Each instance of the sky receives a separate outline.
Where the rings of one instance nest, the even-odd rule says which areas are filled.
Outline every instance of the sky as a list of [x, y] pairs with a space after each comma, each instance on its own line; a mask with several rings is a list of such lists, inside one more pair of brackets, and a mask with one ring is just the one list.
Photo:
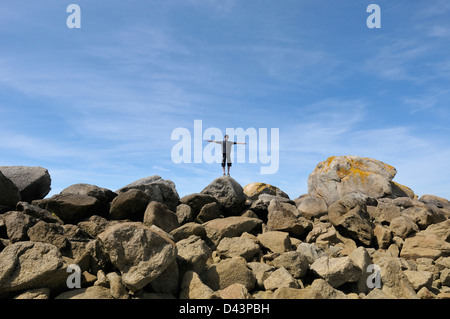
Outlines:
[[[174, 163], [170, 153], [177, 142], [170, 138], [176, 128], [185, 128], [194, 134], [194, 120], [201, 120], [203, 129], [217, 128], [225, 132], [226, 128], [279, 128], [279, 170], [274, 174], [260, 174], [261, 163], [234, 163], [230, 174], [243, 186], [253, 182], [264, 182], [277, 186], [293, 198], [306, 193], [308, 176], [319, 162], [336, 155], [355, 155], [377, 159], [395, 167], [398, 173], [393, 180], [409, 187], [418, 195], [431, 194], [450, 199], [450, 53], [450, 2], [446, 0], [368, 0], [166, 0], [88, 0], [9, 0], [0, 2], [0, 165], [41, 166], [47, 168], [52, 178], [52, 195], [75, 183], [88, 183], [115, 190], [143, 177], [157, 175], [174, 182], [180, 196], [200, 191], [223, 172], [219, 163]], [[81, 28], [67, 28], [67, 6], [77, 3], [81, 10]], [[370, 14], [365, 10], [372, 2], [381, 8], [381, 28], [368, 28], [366, 21]]]

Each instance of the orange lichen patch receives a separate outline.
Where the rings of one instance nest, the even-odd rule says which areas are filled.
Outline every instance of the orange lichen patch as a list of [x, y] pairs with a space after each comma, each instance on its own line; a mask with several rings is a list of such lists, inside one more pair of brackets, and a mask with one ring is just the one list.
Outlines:
[[[337, 174], [341, 179], [353, 172], [357, 176], [364, 178], [362, 175], [373, 173], [377, 173], [381, 170], [386, 170], [392, 177], [396, 175], [396, 170], [394, 167], [377, 160], [369, 158], [353, 156], [332, 156], [317, 165], [316, 170], [319, 173], [325, 173], [332, 169], [337, 169]], [[339, 158], [340, 159], [338, 162], [335, 160]]]
[[368, 177], [372, 174], [369, 172], [367, 172], [359, 169], [353, 168], [349, 169], [351, 170], [345, 170], [346, 172], [345, 176], [342, 176], [341, 179], [345, 180], [347, 179], [360, 180], [362, 184], [364, 184], [368, 181]]
[[246, 185], [243, 189], [244, 193], [250, 198], [255, 198], [264, 191], [269, 194], [276, 195], [277, 189], [276, 187], [269, 184], [258, 182], [254, 183], [253, 183]]
[[252, 183], [245, 186], [244, 189], [245, 190], [253, 192], [259, 192], [266, 188], [270, 188], [274, 186], [265, 183], [261, 183], [257, 182], [259, 183]]
[[389, 172], [392, 176], [395, 176], [397, 172], [395, 168], [393, 166], [383, 163], [384, 165], [385, 170]]
[[319, 164], [317, 167], [318, 168], [320, 173], [326, 172], [330, 169], [331, 163], [335, 160], [336, 156], [331, 156], [326, 160], [320, 163]]

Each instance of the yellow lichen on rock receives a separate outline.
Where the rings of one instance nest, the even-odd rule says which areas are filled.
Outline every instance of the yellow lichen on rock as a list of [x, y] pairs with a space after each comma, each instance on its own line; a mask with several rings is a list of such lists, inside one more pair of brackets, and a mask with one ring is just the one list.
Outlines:
[[259, 195], [263, 194], [276, 195], [280, 196], [287, 197], [287, 195], [277, 187], [269, 184], [260, 182], [255, 182], [257, 183], [252, 183], [245, 186], [243, 189], [244, 194], [250, 199], [257, 199]]
[[352, 179], [353, 181], [358, 180], [363, 184], [367, 183], [368, 179], [371, 173], [363, 171], [364, 170], [353, 168], [349, 169], [351, 170], [347, 170], [346, 176], [340, 178], [344, 179], [342, 180], [348, 179]]
[[310, 195], [317, 197], [324, 198], [328, 205], [348, 194], [358, 192], [374, 198], [379, 198], [392, 195], [392, 185], [391, 182], [397, 172], [395, 168], [378, 160], [369, 158], [351, 155], [345, 156], [331, 156], [317, 165], [315, 169], [310, 175], [308, 179], [308, 191]]

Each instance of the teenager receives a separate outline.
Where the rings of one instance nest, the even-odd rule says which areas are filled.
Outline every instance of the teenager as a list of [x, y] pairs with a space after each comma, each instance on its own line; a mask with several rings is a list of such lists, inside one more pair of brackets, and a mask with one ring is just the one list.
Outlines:
[[239, 144], [246, 145], [245, 141], [244, 143], [228, 141], [229, 137], [228, 135], [225, 135], [223, 141], [217, 141], [207, 140], [207, 142], [211, 142], [219, 144], [223, 145], [222, 146], [222, 151], [223, 157], [222, 162], [223, 174], [225, 177], [225, 164], [227, 164], [228, 172], [227, 176], [230, 176], [230, 168], [232, 165], [231, 158], [230, 153], [231, 155], [231, 147], [234, 145]]

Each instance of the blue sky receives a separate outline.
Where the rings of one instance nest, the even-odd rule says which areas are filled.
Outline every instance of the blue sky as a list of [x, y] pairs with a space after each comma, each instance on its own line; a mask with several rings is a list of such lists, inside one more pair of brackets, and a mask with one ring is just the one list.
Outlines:
[[[397, 168], [398, 173], [394, 180], [410, 187], [419, 195], [430, 194], [450, 198], [450, 125], [450, 2], [445, 0], [416, 1], [290, 0], [175, 0], [159, 1], [79, 0], [65, 1], [43, 0], [20, 0], [0, 2], [0, 165], [46, 166], [52, 177], [52, 195], [75, 183], [89, 183], [115, 190], [137, 179], [155, 174], [175, 182], [180, 196], [199, 191], [222, 173], [218, 164], [176, 164], [171, 161], [172, 130], [183, 127], [193, 131], [194, 120], [202, 120], [204, 128], [280, 128], [280, 168], [276, 175], [260, 175], [260, 164], [234, 164], [231, 175], [243, 186], [252, 182], [267, 182], [279, 187], [293, 198], [307, 192], [307, 178], [318, 163], [333, 155], [357, 155], [378, 159]], [[382, 29], [368, 29], [366, 8], [372, 2], [381, 6]], [[66, 8], [72, 2], [81, 6], [81, 29], [68, 29]]]

